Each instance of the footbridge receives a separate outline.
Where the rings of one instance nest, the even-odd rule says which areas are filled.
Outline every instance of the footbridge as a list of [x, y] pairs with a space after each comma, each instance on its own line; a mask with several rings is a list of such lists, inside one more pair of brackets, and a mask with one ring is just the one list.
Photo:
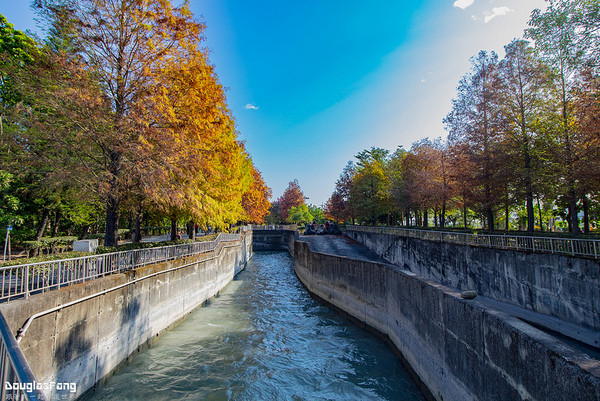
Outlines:
[[115, 371], [227, 285], [258, 250], [284, 250], [294, 257], [296, 274], [310, 293], [385, 338], [410, 370], [426, 398], [441, 400], [600, 400], [599, 300], [600, 272], [596, 256], [553, 252], [546, 247], [513, 249], [481, 243], [471, 244], [437, 238], [415, 238], [416, 234], [348, 226], [345, 236], [299, 236], [294, 226], [248, 226], [236, 234], [220, 234], [214, 241], [3, 268], [0, 301], [0, 325], [3, 341], [0, 355], [3, 359], [2, 399], [77, 399]]

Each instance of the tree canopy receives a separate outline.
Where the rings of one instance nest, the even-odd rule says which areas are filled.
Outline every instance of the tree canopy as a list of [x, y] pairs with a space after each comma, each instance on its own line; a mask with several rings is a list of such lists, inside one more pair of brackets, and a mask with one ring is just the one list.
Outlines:
[[515, 228], [529, 231], [555, 229], [565, 229], [577, 234], [583, 217], [582, 229], [586, 232], [596, 228], [600, 217], [598, 182], [600, 168], [598, 83], [600, 79], [600, 49], [599, 45], [600, 7], [598, 1], [578, 0], [549, 0], [547, 9], [533, 11], [524, 39], [515, 39], [506, 46], [503, 59], [493, 52], [481, 51], [471, 59], [471, 69], [460, 80], [451, 110], [444, 121], [448, 134], [447, 140], [419, 140], [407, 152], [400, 148], [394, 153], [378, 148], [363, 150], [343, 172], [327, 205], [327, 215], [337, 220], [374, 224], [428, 225], [461, 227], [476, 226], [490, 230]]
[[[190, 12], [188, 0], [176, 7], [167, 0], [106, 0], [36, 0], [33, 5], [49, 28], [47, 38], [37, 43], [25, 34], [16, 30], [0, 15], [0, 92], [2, 102], [0, 150], [6, 155], [1, 162], [2, 188], [21, 202], [10, 202], [12, 214], [21, 212], [23, 225], [35, 224], [42, 233], [51, 216], [69, 230], [80, 229], [84, 232], [92, 225], [105, 231], [105, 245], [116, 245], [121, 215], [143, 217], [145, 211], [170, 219], [191, 221], [202, 227], [224, 228], [239, 221], [261, 222], [267, 212], [271, 193], [239, 138], [225, 94], [203, 44], [205, 28]], [[33, 192], [37, 203], [20, 200]], [[98, 221], [98, 210], [105, 211], [104, 222]]]

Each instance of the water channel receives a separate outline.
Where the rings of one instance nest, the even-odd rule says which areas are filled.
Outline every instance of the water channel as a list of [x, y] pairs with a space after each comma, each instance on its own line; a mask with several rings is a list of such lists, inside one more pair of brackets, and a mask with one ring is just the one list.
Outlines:
[[256, 253], [243, 271], [211, 302], [193, 312], [188, 319], [164, 335], [149, 348], [136, 356], [132, 363], [121, 369], [85, 399], [90, 400], [398, 400], [424, 400], [415, 384], [387, 344], [339, 315], [330, 308], [311, 298], [295, 275], [293, 269], [293, 259], [286, 253]]

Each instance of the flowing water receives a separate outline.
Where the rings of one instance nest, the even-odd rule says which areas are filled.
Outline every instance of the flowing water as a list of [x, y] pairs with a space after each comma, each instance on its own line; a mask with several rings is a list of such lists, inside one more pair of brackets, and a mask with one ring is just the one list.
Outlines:
[[328, 307], [311, 298], [293, 272], [293, 259], [286, 253], [256, 253], [243, 271], [209, 303], [193, 312], [187, 320], [163, 336], [148, 349], [137, 355], [133, 362], [120, 370], [86, 399], [101, 400], [403, 400], [424, 400], [415, 384], [387, 344], [345, 319]]

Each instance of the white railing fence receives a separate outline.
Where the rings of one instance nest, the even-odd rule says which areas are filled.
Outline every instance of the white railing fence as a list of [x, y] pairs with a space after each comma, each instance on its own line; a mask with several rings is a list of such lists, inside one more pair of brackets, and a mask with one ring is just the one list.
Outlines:
[[346, 231], [359, 231], [400, 236], [434, 241], [447, 242], [477, 246], [537, 252], [543, 252], [568, 255], [589, 257], [597, 259], [600, 253], [600, 240], [565, 238], [506, 235], [480, 234], [435, 231], [392, 227], [361, 226], [347, 225]]
[[230, 234], [220, 233], [214, 240], [210, 241], [118, 252], [84, 257], [49, 261], [4, 267], [0, 267], [0, 302], [6, 302], [18, 297], [27, 297], [33, 293], [57, 289], [71, 284], [80, 283], [98, 278], [110, 274], [117, 273], [147, 265], [200, 254], [213, 251], [223, 242], [237, 241], [241, 238], [241, 234]]

